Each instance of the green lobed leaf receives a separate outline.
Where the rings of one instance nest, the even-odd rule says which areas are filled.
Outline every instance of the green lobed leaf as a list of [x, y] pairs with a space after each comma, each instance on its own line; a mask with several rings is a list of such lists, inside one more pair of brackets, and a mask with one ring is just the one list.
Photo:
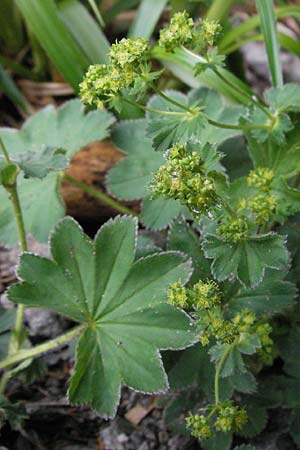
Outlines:
[[160, 198], [154, 199], [149, 198], [151, 197], [146, 197], [143, 202], [141, 216], [140, 216], [142, 224], [147, 227], [154, 230], [161, 230], [165, 228], [177, 217], [181, 214], [188, 214], [187, 208], [180, 204], [179, 200], [167, 199]]
[[257, 383], [255, 378], [253, 374], [249, 371], [246, 371], [242, 373], [238, 373], [234, 375], [229, 378], [229, 382], [235, 391], [247, 394], [251, 394], [255, 392], [257, 389]]
[[202, 241], [202, 246], [205, 256], [213, 260], [211, 267], [212, 272], [215, 278], [219, 281], [223, 281], [234, 276], [238, 279], [243, 286], [254, 288], [262, 282], [266, 268], [272, 268], [278, 270], [284, 269], [288, 265], [289, 254], [285, 246], [286, 238], [283, 236], [270, 233], [263, 235], [257, 235], [236, 243], [226, 242], [222, 238], [215, 234], [207, 234]]
[[137, 220], [125, 216], [111, 220], [101, 227], [93, 242], [84, 234], [78, 224], [70, 218], [63, 219], [54, 231], [51, 240], [52, 260], [26, 253], [21, 257], [19, 275], [24, 281], [9, 289], [9, 299], [15, 302], [37, 307], [45, 307], [67, 316], [76, 321], [85, 324], [85, 329], [78, 342], [76, 363], [68, 395], [71, 402], [78, 405], [89, 404], [101, 415], [107, 417], [114, 416], [120, 396], [121, 382], [138, 391], [149, 392], [164, 392], [168, 387], [168, 382], [161, 360], [159, 349], [180, 349], [192, 344], [195, 339], [195, 329], [187, 315], [167, 303], [167, 287], [181, 277], [184, 283], [189, 279], [191, 270], [190, 263], [182, 254], [174, 252], [155, 254], [134, 263], [137, 228]]
[[255, 436], [259, 434], [263, 431], [266, 426], [268, 418], [267, 412], [266, 408], [257, 406], [256, 404], [252, 404], [246, 403], [246, 408], [248, 417], [248, 421], [243, 428], [239, 434], [244, 437], [250, 438]]
[[288, 83], [280, 88], [272, 88], [265, 93], [265, 97], [268, 102], [275, 111], [279, 112], [296, 111], [300, 111], [300, 85], [295, 83]]
[[[168, 371], [168, 377], [171, 389], [176, 390], [184, 390], [185, 392], [193, 386], [204, 392], [209, 401], [214, 401], [214, 381], [215, 369], [214, 364], [211, 362], [208, 351], [210, 350], [199, 343], [180, 352], [171, 352], [170, 357], [174, 359]], [[220, 378], [220, 397], [221, 401], [231, 398], [233, 391], [233, 387], [230, 379]], [[164, 362], [166, 359], [168, 355], [164, 355]]]
[[[232, 130], [217, 128], [209, 124], [203, 115], [192, 115], [188, 113], [181, 108], [174, 105], [158, 95], [154, 95], [150, 100], [147, 106], [154, 109], [165, 111], [182, 113], [183, 115], [163, 115], [151, 112], [147, 112], [147, 131], [148, 135], [152, 140], [154, 148], [159, 151], [164, 151], [171, 147], [172, 143], [186, 143], [187, 141], [205, 143], [219, 144], [227, 139], [240, 134], [240, 130]], [[242, 107], [236, 106], [228, 106], [224, 105], [221, 96], [217, 93], [206, 88], [200, 88], [192, 91], [187, 95], [174, 91], [166, 91], [167, 96], [189, 108], [199, 107], [203, 107], [203, 111], [209, 118], [223, 123], [238, 124], [238, 120], [244, 111]]]
[[231, 446], [232, 442], [232, 433], [215, 432], [211, 438], [203, 440], [201, 443], [203, 450], [229, 450]]
[[[46, 161], [48, 166], [47, 157], [48, 152], [47, 148], [51, 147], [55, 153], [60, 148], [66, 149], [66, 157], [70, 158], [86, 144], [107, 137], [109, 126], [113, 123], [114, 119], [112, 115], [104, 111], [97, 111], [86, 114], [80, 100], [71, 100], [57, 110], [51, 106], [45, 108], [28, 119], [20, 130], [5, 128], [0, 128], [0, 135], [7, 149], [12, 160], [19, 160], [20, 156], [27, 155], [35, 165], [35, 168], [28, 163], [27, 170], [34, 170], [41, 176], [41, 167], [39, 167], [39, 159]], [[19, 176], [17, 181], [21, 206], [23, 211], [26, 231], [40, 241], [46, 242], [50, 231], [64, 214], [64, 207], [60, 192], [61, 174], [52, 172], [42, 179], [29, 179]], [[7, 194], [4, 189], [0, 189], [0, 238], [3, 243], [12, 245], [19, 241], [12, 208]], [[60, 155], [56, 155], [59, 163], [57, 167], [62, 167]], [[55, 166], [57, 161], [53, 165], [53, 158], [50, 165]], [[46, 169], [43, 162], [42, 170]]]
[[236, 345], [224, 344], [216, 344], [211, 348], [209, 352], [211, 357], [211, 361], [217, 364], [224, 354], [231, 346], [231, 348], [221, 370], [220, 376], [225, 378], [234, 375], [246, 372], [246, 368], [244, 364], [242, 356], [240, 351]]
[[111, 139], [118, 149], [128, 156], [119, 161], [109, 172], [107, 180], [108, 191], [120, 199], [129, 200], [144, 198], [147, 194], [149, 184], [153, 174], [164, 162], [163, 155], [154, 151], [150, 140], [146, 135], [146, 121], [142, 119], [138, 120], [123, 121], [114, 126], [112, 130]]
[[272, 270], [267, 270], [264, 278], [261, 284], [253, 289], [242, 287], [232, 296], [228, 303], [228, 311], [233, 314], [241, 311], [246, 308], [252, 311], [259, 316], [270, 316], [284, 312], [285, 310], [294, 306], [297, 293], [297, 287], [292, 283], [284, 280], [284, 273], [275, 272]]
[[66, 152], [64, 149], [56, 148], [46, 147], [38, 154], [33, 154], [29, 153], [22, 155], [21, 153], [17, 158], [17, 160], [13, 160], [24, 173], [24, 178], [37, 178], [42, 179], [46, 177], [50, 171], [55, 171], [64, 170], [68, 165], [68, 160], [65, 156]]

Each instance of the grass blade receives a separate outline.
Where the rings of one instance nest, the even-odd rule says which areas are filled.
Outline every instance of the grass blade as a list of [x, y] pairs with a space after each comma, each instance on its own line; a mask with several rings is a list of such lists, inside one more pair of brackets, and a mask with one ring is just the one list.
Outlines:
[[95, 0], [88, 0], [90, 6], [97, 19], [100, 26], [100, 27], [104, 27], [105, 25], [104, 21], [98, 7], [95, 2]]
[[98, 24], [83, 5], [77, 0], [63, 0], [58, 7], [59, 15], [67, 28], [88, 59], [90, 63], [94, 64], [97, 63], [108, 63], [108, 58], [109, 44], [104, 34]]
[[[185, 83], [191, 87], [206, 86], [217, 91], [232, 101], [244, 104], [248, 104], [248, 100], [235, 89], [231, 88], [228, 84], [223, 81], [211, 70], [207, 70], [199, 76], [195, 77], [193, 73], [193, 68], [196, 63], [204, 60], [199, 56], [195, 55], [183, 49], [176, 49], [173, 53], [165, 52], [159, 47], [157, 46], [153, 48], [152, 53], [153, 57], [159, 60], [180, 79]], [[250, 88], [231, 73], [225, 69], [219, 69], [222, 75], [246, 94], [251, 95], [253, 94]]]
[[[245, 21], [238, 26], [227, 32], [221, 40], [218, 45], [221, 52], [227, 51], [227, 47], [229, 47], [237, 43], [243, 36], [259, 27], [260, 21], [259, 17], [260, 16], [256, 15]], [[279, 19], [284, 18], [288, 16], [299, 18], [300, 14], [300, 6], [289, 6], [285, 7], [274, 9], [275, 16]]]
[[24, 112], [28, 113], [28, 110], [25, 99], [13, 80], [6, 72], [0, 64], [0, 89], [11, 101], [19, 106]]
[[256, 0], [256, 6], [259, 14], [262, 33], [263, 33], [265, 45], [267, 53], [272, 82], [273, 86], [277, 87], [281, 87], [283, 83], [282, 69], [280, 55], [280, 51], [277, 32], [276, 25], [276, 19], [273, 11], [274, 7], [273, 0]]
[[233, 0], [214, 0], [207, 13], [206, 18], [209, 20], [214, 20], [220, 22], [222, 22], [228, 13], [231, 6], [233, 2]]
[[118, 1], [117, 1], [109, 8], [102, 14], [104, 20], [106, 24], [110, 23], [114, 17], [121, 13], [133, 8], [137, 6], [140, 2], [140, 0], [120, 0]]
[[[291, 37], [284, 33], [278, 31], [278, 37], [281, 47], [294, 54], [298, 57], [300, 53], [300, 42]], [[259, 33], [258, 34], [254, 34], [237, 41], [222, 51], [223, 54], [228, 55], [233, 52], [237, 50], [244, 45], [250, 42], [257, 41], [264, 41], [263, 34]]]
[[88, 59], [83, 52], [74, 41], [59, 16], [57, 9], [53, 0], [45, 0], [41, 1], [31, 0], [15, 0], [17, 5], [25, 19], [28, 26], [48, 55], [49, 57], [67, 82], [73, 87], [75, 91], [78, 91], [78, 86], [84, 75], [89, 64]]
[[22, 22], [22, 18], [18, 10], [14, 1], [10, 0], [0, 0], [0, 41], [3, 49], [9, 54], [14, 54], [21, 50], [22, 47], [25, 43], [25, 38], [24, 27]]
[[142, 0], [139, 7], [135, 18], [129, 31], [129, 36], [146, 38], [150, 38], [161, 15], [167, 3], [167, 0]]

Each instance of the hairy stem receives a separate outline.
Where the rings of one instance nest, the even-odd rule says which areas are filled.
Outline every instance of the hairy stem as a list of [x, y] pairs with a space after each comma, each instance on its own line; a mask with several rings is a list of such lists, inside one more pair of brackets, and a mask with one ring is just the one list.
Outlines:
[[144, 111], [152, 112], [152, 113], [164, 115], [177, 116], [186, 116], [186, 113], [182, 112], [172, 111], [166, 111], [150, 108], [140, 104], [130, 99], [124, 97], [122, 100], [123, 101]]
[[[270, 130], [272, 126], [264, 125], [244, 125], [228, 124], [215, 121], [205, 116], [209, 124], [219, 128], [225, 129], [248, 130], [263, 129]], [[175, 111], [168, 111], [160, 110], [149, 108], [127, 98], [123, 98], [123, 101], [127, 102], [127, 103], [137, 107], [144, 111], [148, 111], [156, 114], [165, 115], [169, 115], [187, 117], [187, 113], [191, 113], [196, 115], [196, 112], [189, 109], [184, 113], [179, 112]]]
[[40, 355], [48, 351], [52, 350], [61, 345], [65, 344], [70, 341], [75, 337], [82, 333], [86, 325], [81, 325], [74, 328], [68, 332], [56, 338], [34, 347], [27, 349], [19, 351], [18, 352], [8, 356], [7, 358], [0, 362], [0, 369], [7, 368], [13, 364], [21, 362], [27, 359], [35, 357]]
[[151, 84], [152, 89], [160, 96], [167, 101], [175, 106], [179, 107], [179, 108], [191, 113], [194, 112], [188, 107], [178, 102], [167, 95], [158, 88], [153, 84]]
[[99, 200], [115, 209], [121, 213], [137, 217], [140, 216], [136, 212], [128, 208], [117, 201], [113, 199], [104, 193], [88, 185], [87, 184], [77, 180], [70, 176], [66, 174], [64, 174], [64, 178], [71, 183], [76, 186], [80, 188], [85, 192]]
[[[7, 190], [10, 200], [12, 204], [15, 218], [17, 226], [21, 249], [22, 253], [26, 252], [28, 248], [27, 244], [25, 227], [24, 222], [22, 211], [19, 199], [16, 181], [12, 186], [6, 186], [5, 189]], [[16, 319], [14, 330], [12, 332], [10, 340], [8, 349], [8, 353], [11, 354], [18, 351], [22, 344], [23, 326], [24, 309], [24, 305], [19, 304], [17, 308]], [[9, 164], [11, 163], [8, 152], [1, 138], [0, 139], [0, 148], [4, 156], [6, 162]], [[5, 373], [1, 381], [1, 386], [2, 392], [4, 391], [6, 386], [9, 378]]]
[[261, 100], [255, 97], [253, 97], [247, 93], [242, 90], [237, 86], [232, 83], [227, 79], [215, 68], [213, 71], [220, 79], [230, 87], [236, 90], [237, 91], [246, 98], [252, 103], [254, 103], [257, 107], [263, 111], [265, 115], [271, 119], [273, 122], [274, 118], [270, 111], [266, 108]]
[[214, 384], [215, 394], [215, 402], [216, 406], [220, 401], [219, 396], [219, 380], [221, 371], [224, 364], [229, 354], [232, 349], [232, 345], [228, 345], [227, 349], [224, 352], [221, 358], [218, 363], [216, 368]]
[[251, 130], [260, 129], [271, 130], [272, 127], [268, 125], [241, 125], [227, 124], [212, 120], [212, 119], [207, 118], [209, 124], [219, 128], [226, 129], [246, 130]]
[[5, 146], [1, 137], [0, 138], [0, 148], [5, 160], [7, 164], [10, 164], [11, 162], [9, 156], [9, 155]]

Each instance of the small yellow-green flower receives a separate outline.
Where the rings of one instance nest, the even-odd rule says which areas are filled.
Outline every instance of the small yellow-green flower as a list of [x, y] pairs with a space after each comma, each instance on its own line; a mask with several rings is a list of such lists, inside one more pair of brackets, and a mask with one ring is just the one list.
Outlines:
[[244, 215], [236, 218], [230, 217], [226, 218], [225, 221], [218, 226], [218, 232], [223, 239], [229, 242], [236, 243], [247, 238], [249, 230], [248, 223]]
[[187, 293], [186, 288], [182, 286], [180, 279], [179, 281], [174, 283], [169, 287], [168, 292], [168, 302], [173, 305], [181, 308], [185, 308], [188, 307], [188, 297]]
[[248, 186], [252, 186], [257, 188], [263, 192], [269, 192], [270, 188], [271, 188], [271, 184], [274, 178], [274, 172], [270, 169], [263, 167], [259, 167], [250, 172], [247, 178]]
[[158, 42], [161, 47], [170, 52], [174, 51], [176, 47], [183, 45], [189, 44], [193, 39], [193, 34], [194, 22], [193, 20], [186, 11], [175, 13], [171, 19], [169, 25], [164, 28], [160, 31], [160, 37]]

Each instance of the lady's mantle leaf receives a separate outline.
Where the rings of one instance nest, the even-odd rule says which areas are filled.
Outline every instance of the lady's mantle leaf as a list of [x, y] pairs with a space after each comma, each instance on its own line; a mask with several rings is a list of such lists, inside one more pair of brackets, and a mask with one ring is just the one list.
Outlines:
[[207, 258], [214, 259], [211, 268], [214, 277], [219, 281], [223, 281], [229, 278], [233, 275], [241, 282], [243, 286], [253, 288], [259, 285], [263, 279], [266, 268], [272, 268], [278, 270], [285, 268], [288, 262], [289, 254], [285, 246], [285, 237], [271, 233], [264, 235], [254, 236], [236, 243], [225, 242], [221, 237], [213, 234], [207, 234], [202, 243], [203, 252]]
[[241, 287], [233, 296], [229, 301], [228, 305], [230, 313], [234, 314], [241, 311], [246, 308], [258, 315], [269, 316], [280, 313], [293, 306], [295, 302], [295, 298], [297, 294], [297, 290], [294, 284], [288, 281], [283, 280], [285, 273], [281, 273], [271, 270], [267, 270], [263, 281], [257, 288], [252, 289]]
[[147, 112], [147, 130], [148, 136], [152, 139], [153, 145], [156, 150], [163, 151], [171, 147], [172, 143], [185, 143], [188, 141], [199, 142], [203, 144], [207, 142], [214, 144], [219, 144], [229, 138], [241, 134], [239, 130], [231, 130], [219, 128], [209, 125], [205, 117], [202, 112], [210, 119], [224, 123], [233, 124], [238, 124], [238, 120], [243, 112], [243, 108], [235, 106], [225, 106], [219, 94], [206, 88], [202, 88], [191, 91], [188, 96], [175, 91], [166, 92], [168, 96], [187, 107], [192, 108], [201, 108], [201, 113], [192, 115], [181, 108], [174, 105], [157, 95], [152, 97], [148, 105], [151, 108], [165, 111], [181, 113], [183, 115], [162, 115], [157, 113]]
[[135, 389], [147, 392], [161, 392], [167, 389], [168, 383], [158, 349], [183, 349], [195, 340], [195, 332], [187, 315], [168, 304], [166, 294], [168, 286], [180, 278], [184, 283], [189, 279], [191, 270], [190, 263], [182, 254], [174, 252], [155, 254], [134, 263], [137, 221], [127, 216], [107, 222], [100, 230], [93, 242], [84, 234], [76, 222], [69, 218], [62, 220], [53, 233], [51, 241], [52, 260], [26, 253], [21, 258], [19, 275], [24, 281], [12, 287], [9, 292], [9, 297], [13, 302], [39, 307], [45, 307], [67, 316], [78, 322], [86, 324], [86, 329], [78, 342], [76, 366], [69, 391], [70, 401], [75, 404], [89, 404], [102, 415], [111, 417], [115, 414], [120, 395], [120, 388], [122, 382]]
[[[66, 166], [66, 160], [62, 161], [63, 155], [57, 153], [57, 149], [63, 149], [67, 152], [64, 158], [71, 158], [80, 148], [89, 143], [107, 137], [109, 126], [113, 123], [114, 119], [112, 115], [104, 111], [91, 112], [86, 115], [80, 100], [73, 100], [64, 104], [64, 106], [57, 110], [52, 106], [47, 107], [34, 115], [25, 123], [21, 130], [17, 130], [6, 128], [0, 128], [0, 135], [13, 161], [19, 161], [23, 166], [26, 176], [35, 176], [44, 179], [27, 179], [19, 175], [18, 180], [18, 189], [25, 222], [25, 229], [38, 240], [47, 241], [50, 230], [64, 214], [64, 206], [59, 192], [61, 176], [59, 173], [52, 172], [47, 175], [48, 169], [60, 170]], [[5, 189], [0, 189], [0, 233], [2, 242], [11, 245], [17, 242], [17, 230], [14, 219], [13, 211]], [[52, 148], [49, 162], [49, 147]]]

